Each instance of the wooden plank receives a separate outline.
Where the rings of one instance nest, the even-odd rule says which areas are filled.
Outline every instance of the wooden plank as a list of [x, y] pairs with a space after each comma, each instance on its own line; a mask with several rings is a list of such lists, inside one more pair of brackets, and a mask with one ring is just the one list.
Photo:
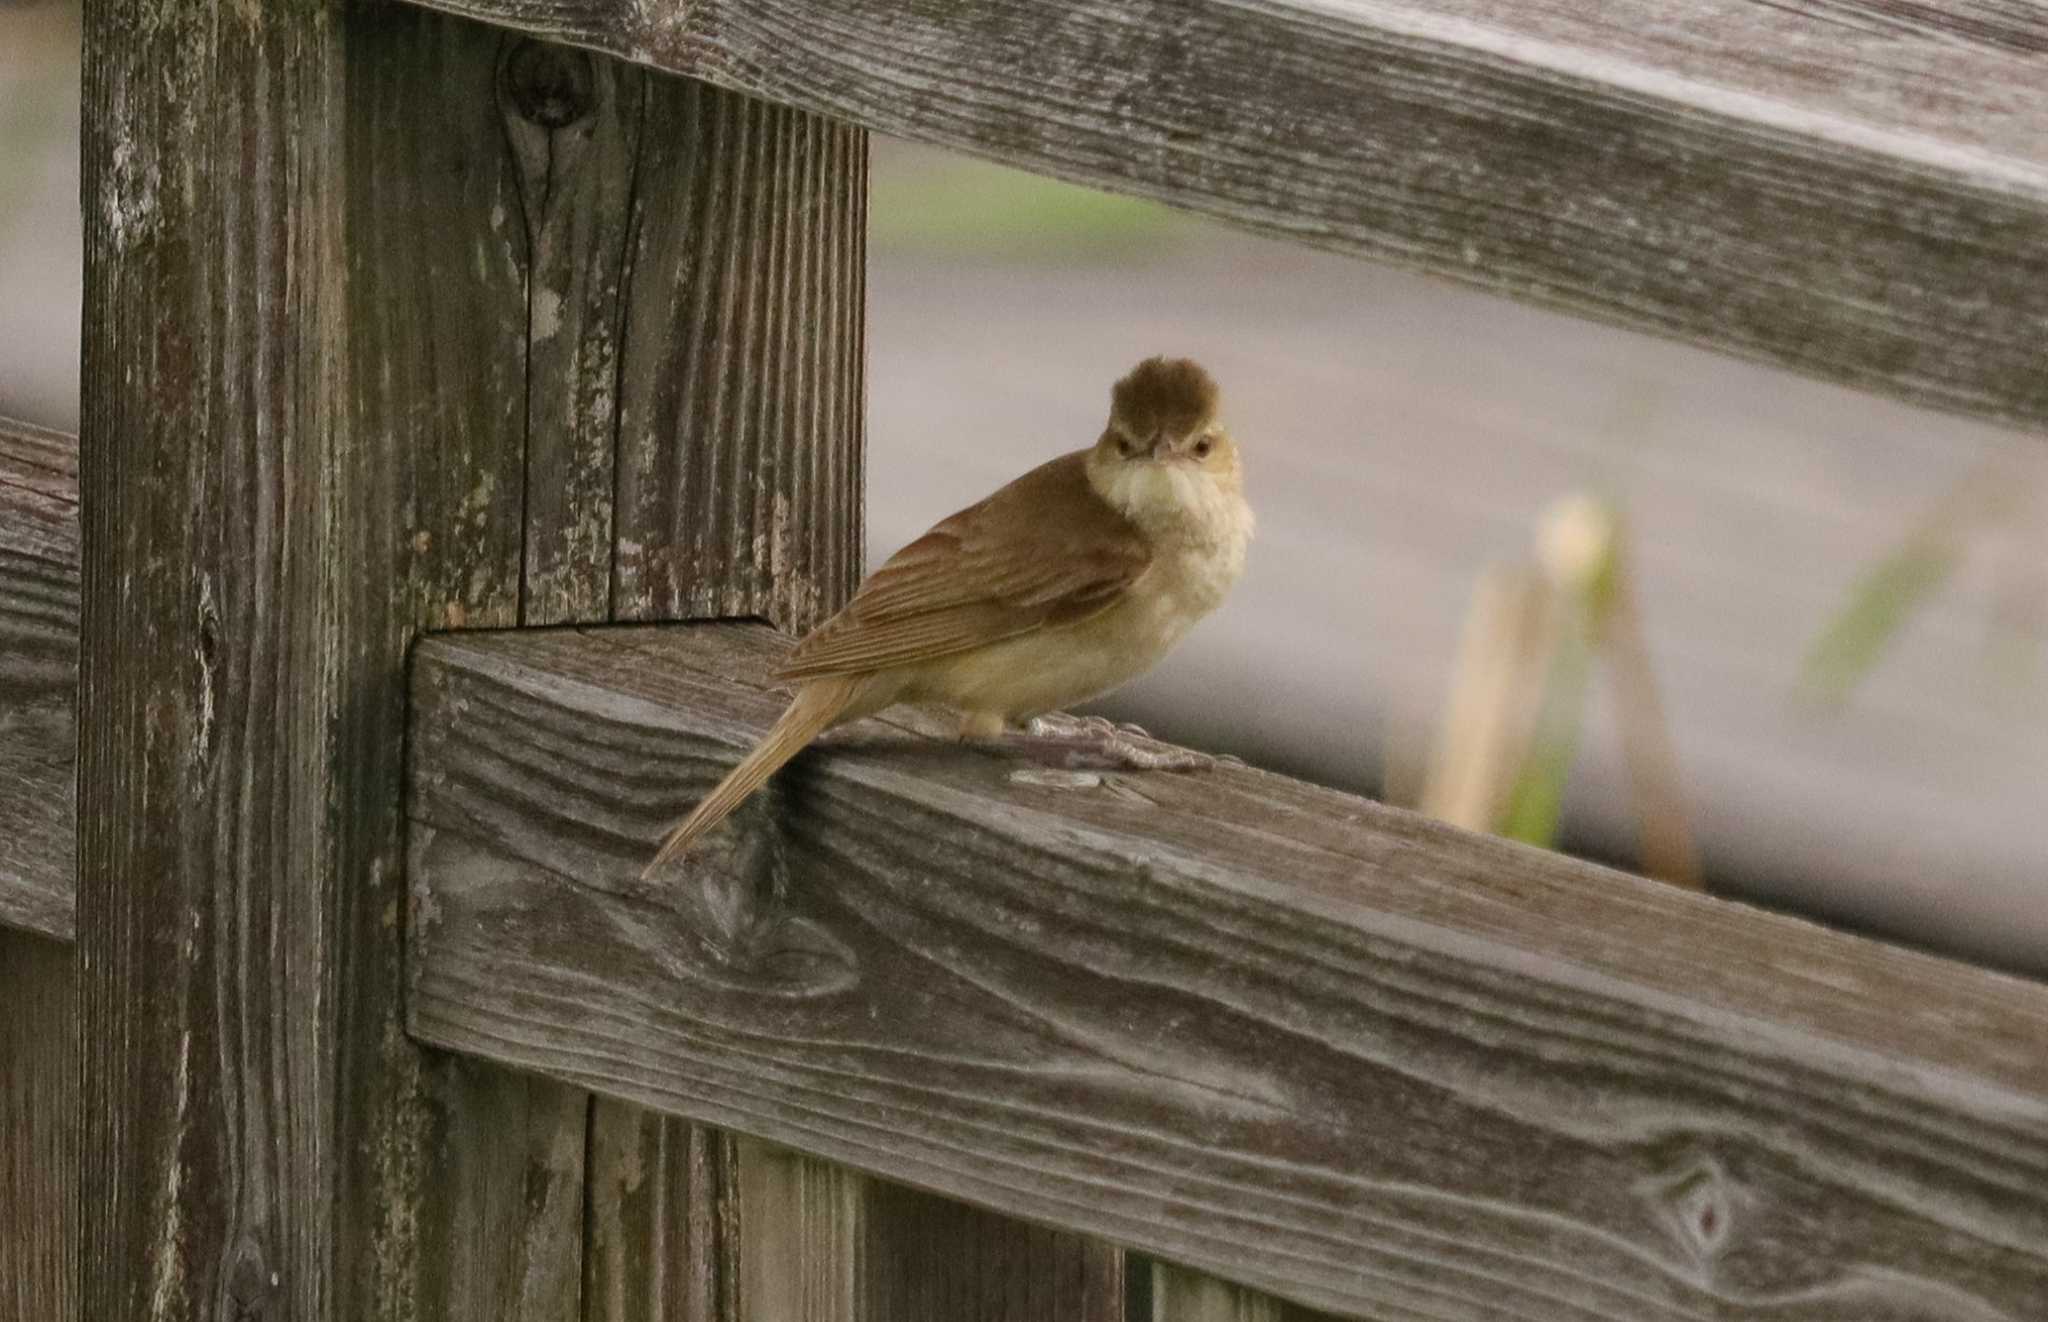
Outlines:
[[419, 1297], [426, 1316], [458, 1322], [575, 1322], [583, 1313], [586, 1136], [590, 1097], [583, 1089], [474, 1059], [430, 1059], [424, 1074], [439, 1117], [424, 1157], [433, 1188], [422, 1196], [422, 1218], [418, 1227]]
[[334, 9], [319, 4], [260, 11], [203, 4], [88, 7], [85, 30], [85, 301], [80, 466], [83, 524], [78, 931], [84, 1092], [81, 1316], [164, 1320], [238, 1313], [325, 1319], [335, 1292], [332, 1245], [339, 1226], [335, 1089], [341, 937], [365, 876], [342, 857], [356, 818], [334, 749], [365, 735], [398, 742], [397, 703], [353, 723], [340, 712], [362, 670], [348, 664], [361, 630], [327, 627], [341, 558], [380, 549], [338, 510], [327, 467], [351, 458], [342, 357], [339, 145], [341, 54]]
[[[802, 628], [845, 599], [859, 566], [865, 135], [783, 108], [540, 42], [509, 42], [500, 64], [500, 104], [518, 172], [529, 272], [524, 624], [584, 622], [676, 612], [767, 614]], [[856, 1176], [762, 1149], [612, 1100], [598, 1100], [589, 1113], [590, 1204], [583, 1315], [591, 1319], [806, 1318], [848, 1317], [852, 1290], [835, 1285], [861, 1227]]]
[[865, 1316], [881, 1322], [1116, 1322], [1125, 1319], [1123, 1253], [1102, 1241], [1046, 1227], [1021, 1227], [1010, 1219], [897, 1184], [874, 1181], [868, 1208], [874, 1227], [866, 1253]]
[[77, 1138], [81, 1113], [76, 1066], [77, 1001], [72, 947], [38, 936], [0, 929], [0, 1061], [0, 1209], [0, 1317], [31, 1322], [76, 1322]]
[[590, 1127], [588, 1224], [585, 1251], [585, 1317], [623, 1322], [738, 1322], [740, 1289], [739, 1160], [731, 1137], [635, 1105], [599, 1098], [593, 1108]]
[[1061, 0], [1054, 4], [901, 0], [425, 0], [442, 8], [569, 40], [910, 138], [963, 149], [1044, 173], [1157, 198], [1270, 234], [1448, 275], [1488, 288], [1935, 405], [2039, 427], [2048, 420], [2048, 383], [2031, 348], [2048, 316], [2048, 107], [2037, 95], [2048, 22], [2028, 10], [1945, 0], [1905, 9], [1875, 0], [1805, 7], [1708, 0], [1677, 13], [1657, 0], [1531, 7], [1492, 0], [1174, 0]]
[[411, 860], [417, 888], [409, 1023], [424, 1038], [810, 1151], [934, 1191], [1111, 1239], [1321, 1308], [1378, 1316], [1660, 1319], [1766, 1310], [1779, 1318], [2030, 1318], [2048, 1292], [2048, 989], [1451, 829], [1396, 810], [1252, 771], [1116, 778], [1074, 789], [1017, 781], [996, 757], [870, 725], [805, 760], [698, 855], [686, 882], [644, 886], [637, 872], [664, 823], [767, 727], [781, 699], [754, 684], [784, 647], [758, 628], [711, 627], [436, 639], [415, 656]]
[[83, 770], [94, 804], [81, 839], [86, 1058], [83, 1073], [94, 1093], [85, 1170], [86, 1315], [573, 1319], [580, 1315], [585, 1093], [417, 1049], [398, 1024], [403, 885], [397, 790], [404, 749], [403, 657], [421, 626], [515, 623], [522, 593], [526, 280], [517, 188], [495, 89], [503, 33], [396, 7], [301, 6], [291, 12], [169, 5], [143, 25], [107, 6], [88, 16], [86, 490]]
[[[617, 372], [636, 415], [630, 453], [648, 457], [676, 447], [653, 423], [717, 446], [723, 468], [772, 472], [761, 506], [730, 507], [731, 536], [718, 535], [722, 488], [686, 482], [643, 504], [659, 513], [627, 524], [627, 552], [659, 555], [674, 599], [687, 590], [803, 625], [842, 601], [857, 573], [865, 150], [861, 134], [714, 90], [667, 83], [570, 54], [566, 76], [553, 55], [434, 17], [386, 13], [353, 31], [359, 79], [350, 146], [366, 188], [352, 220], [370, 250], [410, 258], [363, 264], [351, 306], [376, 388], [357, 393], [358, 424], [440, 459], [356, 472], [365, 517], [412, 491], [404, 537], [417, 620], [429, 625], [603, 618], [611, 591], [610, 546], [594, 557], [586, 543], [608, 538]], [[404, 1141], [356, 1150], [362, 1187], [381, 1187], [399, 1207], [347, 1253], [365, 1270], [360, 1286], [384, 1311], [426, 1306], [441, 1316], [546, 1316], [581, 1303], [576, 1255], [560, 1251], [584, 1174], [563, 1141], [578, 1092], [420, 1057], [388, 1039], [360, 1103]], [[683, 1225], [720, 1225], [683, 1187], [658, 1193], [659, 1223], [628, 1219], [656, 1238], [623, 1256], [619, 1237], [605, 1238], [611, 1272], [627, 1261], [658, 1298], [672, 1266], [657, 1254]], [[678, 390], [666, 377], [699, 341], [712, 358], [703, 378], [789, 382], [760, 398]], [[692, 149], [660, 161], [628, 210], [619, 179], [638, 176], [637, 138], [643, 117]], [[645, 1130], [638, 1109], [605, 1102], [589, 1120], [601, 1155], [617, 1152], [619, 1134]], [[684, 528], [701, 544], [747, 547], [712, 567], [662, 550]], [[716, 1248], [701, 1283], [736, 1301], [738, 1259]], [[527, 500], [500, 475], [524, 428]], [[677, 243], [667, 219], [685, 204], [711, 214]], [[767, 1262], [789, 1241], [764, 1217], [752, 1239]], [[720, 1141], [654, 1117], [664, 1136], [701, 1149]], [[623, 608], [645, 615], [657, 607], [632, 583], [618, 594]], [[500, 133], [512, 146], [509, 169], [487, 169]], [[723, 153], [724, 135], [736, 132], [756, 149]], [[629, 292], [648, 306], [623, 326]], [[630, 329], [637, 354], [620, 355], [617, 342]], [[394, 1237], [419, 1233], [417, 1253]], [[723, 439], [736, 424], [748, 444]]]
[[798, 630], [824, 617], [850, 594], [862, 571], [867, 144], [864, 132], [702, 84], [650, 79], [627, 268], [675, 272], [673, 280], [624, 306], [619, 381], [618, 533], [612, 610], [618, 619], [755, 616]]
[[[345, 620], [359, 631], [363, 723], [388, 720], [404, 699], [389, 690], [392, 660], [421, 628], [521, 623], [529, 590], [530, 389], [557, 365], [533, 360], [530, 345], [535, 263], [522, 226], [525, 179], [508, 147], [500, 70], [516, 38], [438, 16], [388, 9], [355, 14], [348, 25], [347, 218], [355, 260], [348, 289], [354, 435], [339, 497], [375, 571], [349, 581]], [[373, 886], [354, 918], [363, 975], [353, 984], [352, 1022], [367, 1026], [345, 1049], [344, 1132], [379, 1136], [350, 1146], [344, 1187], [364, 1190], [375, 1212], [353, 1206], [340, 1229], [345, 1317], [444, 1319], [448, 1322], [573, 1322], [581, 1316], [587, 1093], [571, 1086], [422, 1051], [388, 1028], [395, 1016], [402, 952], [383, 926], [402, 905], [402, 861], [389, 853], [383, 788], [397, 772], [403, 745], [365, 738], [342, 754], [368, 837], [360, 846]]]
[[73, 932], [75, 713], [78, 591], [77, 443], [75, 437], [0, 418], [0, 924], [67, 940]]
[[1287, 1306], [1278, 1299], [1189, 1270], [1162, 1263], [1153, 1265], [1151, 1322], [1286, 1322]]
[[741, 1139], [737, 1146], [742, 1229], [740, 1258], [741, 1316], [753, 1322], [850, 1322], [857, 1317], [862, 1218], [866, 1181], [853, 1171], [795, 1152]]
[[1142, 1267], [1145, 1273], [1140, 1282], [1143, 1291], [1132, 1315], [1154, 1322], [1334, 1322], [1335, 1315], [1315, 1310], [1184, 1267], [1134, 1256], [1132, 1269]]

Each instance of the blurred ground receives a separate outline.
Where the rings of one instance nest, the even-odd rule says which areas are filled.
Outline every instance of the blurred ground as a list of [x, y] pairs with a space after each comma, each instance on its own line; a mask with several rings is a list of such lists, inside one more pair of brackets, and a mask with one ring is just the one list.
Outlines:
[[53, 426], [75, 426], [81, 305], [82, 231], [79, 215], [78, 147], [80, 96], [79, 10], [76, 4], [0, 2], [0, 413]]
[[[1536, 514], [1562, 493], [1586, 488], [1618, 497], [1635, 526], [1649, 638], [1715, 886], [1911, 940], [2048, 971], [2048, 674], [2040, 650], [2048, 601], [2048, 445], [1696, 350], [1516, 305], [1432, 279], [1250, 238], [1133, 202], [1064, 190], [1035, 229], [1018, 175], [897, 143], [876, 147], [871, 278], [870, 548], [877, 558], [1033, 462], [1090, 442], [1102, 426], [1110, 380], [1145, 353], [1196, 355], [1221, 379], [1262, 522], [1246, 579], [1231, 601], [1153, 674], [1101, 706], [1166, 734], [1330, 783], [1377, 792], [1391, 751], [1414, 758], [1437, 714], [1475, 577], [1490, 560], [1526, 554]], [[1865, 570], [1882, 559], [1955, 483], [2001, 466], [2039, 498], [2032, 524], [1972, 547], [1953, 580], [1916, 613], [1845, 708], [1830, 714], [1794, 700], [1801, 657]], [[1567, 844], [1626, 864], [1633, 852], [1618, 747], [1596, 679], [1594, 715], [1567, 802]]]
[[[872, 551], [876, 559], [1034, 462], [1093, 440], [1115, 375], [1149, 352], [1190, 353], [1221, 378], [1263, 523], [1247, 577], [1230, 603], [1154, 674], [1105, 705], [1164, 734], [1353, 789], [1378, 790], [1390, 756], [1413, 758], [1437, 714], [1474, 578], [1487, 562], [1527, 552], [1534, 516], [1557, 495], [1588, 488], [1619, 498], [1634, 523], [1651, 646], [1716, 887], [2016, 967], [2048, 972], [2048, 662], [2048, 445], [1659, 341], [1518, 306], [1430, 279], [1247, 238], [1139, 203], [1042, 183], [954, 157], [878, 142], [873, 197], [870, 472]], [[68, 7], [0, 5], [0, 413], [75, 426], [79, 295], [76, 15]], [[1971, 547], [1954, 578], [1917, 613], [1846, 708], [1829, 715], [1793, 700], [1800, 657], [1852, 588], [1956, 482], [2003, 465], [2012, 489], [2036, 493], [2035, 517]], [[1626, 863], [1632, 852], [1616, 743], [1596, 684], [1595, 712], [1567, 804], [1567, 845]]]

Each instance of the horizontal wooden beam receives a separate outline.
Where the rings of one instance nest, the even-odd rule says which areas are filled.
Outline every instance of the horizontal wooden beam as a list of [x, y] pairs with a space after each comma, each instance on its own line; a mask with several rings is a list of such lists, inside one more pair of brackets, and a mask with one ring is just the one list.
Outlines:
[[78, 448], [74, 436], [0, 418], [0, 925], [69, 940], [73, 934], [75, 847], [74, 780], [79, 588]]
[[410, 1030], [424, 1039], [733, 1129], [1016, 1215], [1093, 1233], [1321, 1307], [1379, 1317], [1670, 1320], [1767, 1314], [1774, 1319], [2034, 1318], [2048, 1290], [2048, 988], [1640, 880], [1255, 771], [1135, 775], [1053, 774], [877, 721], [832, 736], [667, 879], [637, 879], [660, 831], [768, 726], [782, 697], [757, 683], [784, 646], [756, 625], [444, 635], [416, 651], [410, 794]]
[[1042, 173], [1159, 199], [1261, 232], [1444, 274], [1500, 291], [1936, 405], [2038, 428], [2048, 425], [2048, 381], [2037, 352], [2048, 316], [2048, 99], [2040, 98], [2048, 12], [1951, 0], [1903, 6], [1872, 0], [1795, 7], [1744, 0], [1610, 0], [1598, 5], [1521, 5], [1508, 0], [1041, 0], [419, 0], [436, 7], [584, 45], [907, 137], [957, 148]]

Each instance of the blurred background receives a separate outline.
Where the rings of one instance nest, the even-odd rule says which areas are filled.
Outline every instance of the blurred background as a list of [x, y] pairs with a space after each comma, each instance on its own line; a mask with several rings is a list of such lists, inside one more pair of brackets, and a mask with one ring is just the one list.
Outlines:
[[[1480, 587], [1521, 564], [1542, 580], [1539, 532], [1559, 502], [1620, 516], [1594, 560], [1627, 566], [1628, 619], [1587, 630], [1574, 614], [1524, 653], [1521, 763], [1549, 769], [1562, 795], [1557, 845], [1634, 868], [1645, 802], [1624, 751], [1663, 744], [1712, 890], [2007, 967], [2048, 973], [2048, 443], [1487, 296], [1438, 280], [1255, 239], [1158, 208], [879, 138], [874, 149], [869, 345], [871, 563], [1032, 464], [1093, 441], [1115, 377], [1150, 353], [1195, 355], [1221, 380], [1261, 523], [1248, 574], [1231, 601], [1153, 674], [1100, 706], [1160, 734], [1316, 780], [1413, 804], [1461, 740], [1490, 635]], [[79, 285], [77, 12], [72, 4], [0, 4], [0, 414], [76, 426]]]

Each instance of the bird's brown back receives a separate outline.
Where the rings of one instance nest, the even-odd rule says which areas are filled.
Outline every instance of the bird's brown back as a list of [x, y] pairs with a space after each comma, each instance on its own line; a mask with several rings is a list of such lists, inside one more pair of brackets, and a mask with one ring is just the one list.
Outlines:
[[1043, 628], [1076, 622], [1109, 607], [1150, 565], [1153, 553], [1141, 530], [1099, 497], [1087, 480], [1087, 450], [1070, 453], [1031, 470], [978, 503], [947, 518], [900, 551], [865, 580], [849, 605], [801, 639], [779, 677], [794, 680], [875, 671], [958, 653]]

